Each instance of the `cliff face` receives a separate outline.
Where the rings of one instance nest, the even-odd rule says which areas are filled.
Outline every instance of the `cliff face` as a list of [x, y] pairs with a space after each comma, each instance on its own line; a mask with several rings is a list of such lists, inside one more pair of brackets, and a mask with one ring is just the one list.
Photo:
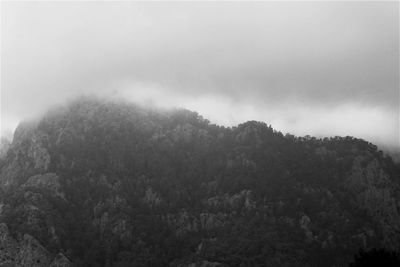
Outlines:
[[0, 225], [0, 266], [40, 266], [65, 267], [72, 266], [71, 262], [61, 253], [54, 257], [34, 238], [27, 234], [23, 235], [20, 241], [15, 240], [12, 236], [7, 226], [2, 222]]
[[330, 266], [347, 264], [359, 248], [381, 247], [391, 249], [400, 248], [399, 187], [400, 167], [367, 142], [349, 137], [343, 138], [317, 139], [310, 137], [299, 138], [289, 135], [284, 136], [263, 123], [247, 122], [233, 128], [225, 128], [213, 125], [196, 114], [188, 111], [154, 111], [127, 104], [88, 99], [81, 99], [66, 107], [54, 110], [37, 122], [21, 124], [16, 131], [14, 139], [7, 152], [0, 160], [0, 264], [13, 264], [23, 266], [70, 266], [70, 261], [79, 266], [250, 266]]

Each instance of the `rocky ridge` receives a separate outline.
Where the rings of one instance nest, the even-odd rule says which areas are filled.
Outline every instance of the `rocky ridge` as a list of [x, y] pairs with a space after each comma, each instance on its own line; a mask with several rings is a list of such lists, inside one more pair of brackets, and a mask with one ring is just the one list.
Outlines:
[[400, 246], [400, 201], [399, 166], [369, 143], [351, 137], [319, 138], [284, 135], [261, 122], [247, 122], [236, 127], [228, 128], [213, 125], [195, 113], [187, 111], [154, 111], [128, 104], [89, 99], [81, 99], [48, 114], [38, 121], [19, 125], [6, 155], [0, 159], [0, 185], [1, 261], [5, 264], [40, 266], [68, 266], [72, 263], [77, 266], [255, 266], [323, 266], [347, 264], [360, 248], [368, 249], [376, 247], [395, 250]]

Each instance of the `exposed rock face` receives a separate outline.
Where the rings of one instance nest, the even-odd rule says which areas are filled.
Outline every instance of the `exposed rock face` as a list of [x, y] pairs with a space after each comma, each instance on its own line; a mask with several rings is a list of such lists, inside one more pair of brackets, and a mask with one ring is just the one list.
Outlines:
[[213, 125], [193, 112], [179, 110], [160, 112], [122, 103], [84, 99], [48, 115], [34, 123], [24, 123], [19, 126], [6, 155], [0, 158], [0, 265], [23, 266], [71, 266], [70, 260], [77, 266], [273, 266], [346, 266], [360, 248], [383, 247], [393, 249], [400, 247], [400, 166], [382, 155], [375, 146], [359, 139], [338, 137], [321, 139], [283, 135], [264, 123], [251, 121], [229, 128]]
[[16, 187], [22, 183], [24, 183], [29, 173], [36, 172], [46, 172], [50, 166], [51, 159], [45, 144], [48, 143], [48, 135], [37, 129], [37, 122], [26, 122], [19, 125], [15, 132], [13, 141], [9, 149], [13, 152], [7, 159], [10, 163], [0, 171], [0, 185], [3, 190], [7, 190]]
[[10, 141], [7, 139], [2, 137], [1, 139], [0, 137], [0, 160], [5, 158], [9, 149], [11, 145]]
[[51, 261], [49, 252], [40, 245], [38, 241], [29, 235], [25, 234], [22, 241], [20, 242], [19, 251], [15, 259], [16, 265], [23, 266], [48, 266]]
[[35, 266], [39, 267], [48, 266], [61, 266], [65, 267], [72, 266], [71, 262], [61, 253], [54, 258], [36, 239], [29, 235], [25, 234], [20, 242], [16, 241], [11, 235], [7, 227], [4, 223], [0, 223], [0, 266]]
[[15, 263], [16, 256], [18, 252], [18, 247], [19, 245], [11, 235], [9, 231], [7, 226], [3, 223], [0, 223], [0, 266], [5, 266], [10, 265], [10, 266]]
[[32, 188], [37, 188], [46, 190], [56, 197], [59, 197], [65, 200], [65, 196], [63, 192], [62, 191], [60, 183], [59, 178], [56, 174], [52, 173], [45, 173], [47, 174], [43, 174], [32, 176], [27, 180], [27, 182], [22, 185], [23, 187]]
[[45, 144], [48, 143], [49, 136], [45, 133], [37, 129], [37, 122], [27, 122], [20, 125], [16, 130], [12, 144], [12, 148], [17, 150], [25, 154], [32, 162], [35, 169], [42, 171], [46, 171], [48, 168], [51, 160]]
[[33, 160], [34, 164], [34, 168], [40, 170], [47, 171], [48, 168], [51, 160], [49, 154], [47, 150], [43, 145], [43, 143], [48, 137], [45, 135], [37, 135], [39, 136], [34, 136], [31, 140], [31, 145], [28, 154]]
[[14, 137], [13, 140], [12, 145], [14, 148], [18, 148], [25, 140], [28, 140], [34, 136], [35, 131], [37, 127], [37, 122], [31, 121], [24, 121], [19, 124], [14, 133]]
[[50, 267], [68, 267], [72, 266], [71, 262], [62, 254], [60, 252], [53, 260], [50, 265]]

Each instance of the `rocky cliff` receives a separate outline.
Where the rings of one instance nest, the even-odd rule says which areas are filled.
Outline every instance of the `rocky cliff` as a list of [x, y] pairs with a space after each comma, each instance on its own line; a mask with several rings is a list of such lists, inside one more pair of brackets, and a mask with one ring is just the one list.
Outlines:
[[21, 266], [155, 266], [336, 266], [348, 264], [359, 249], [381, 248], [394, 251], [400, 247], [400, 167], [371, 144], [351, 137], [339, 137], [322, 139], [284, 135], [263, 123], [251, 121], [232, 128], [226, 128], [211, 124], [196, 113], [184, 110], [164, 111], [151, 110], [128, 104], [85, 98], [53, 110], [37, 121], [21, 124], [15, 132], [13, 141], [0, 161], [0, 265]]
[[55, 256], [50, 253], [33, 237], [27, 234], [20, 237], [20, 240], [16, 240], [11, 234], [7, 226], [3, 222], [0, 225], [0, 266], [40, 266], [63, 267], [72, 266], [71, 262], [61, 253]]

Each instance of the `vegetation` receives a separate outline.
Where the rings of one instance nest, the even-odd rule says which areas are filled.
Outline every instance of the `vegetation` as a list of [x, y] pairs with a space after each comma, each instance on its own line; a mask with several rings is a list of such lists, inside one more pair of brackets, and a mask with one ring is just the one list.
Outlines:
[[394, 251], [390, 251], [383, 249], [373, 249], [369, 251], [365, 251], [361, 250], [356, 256], [354, 262], [350, 263], [350, 267], [357, 267], [380, 266], [393, 267], [400, 266], [400, 254]]
[[11, 147], [0, 161], [1, 210], [0, 221], [6, 223], [14, 234], [27, 233], [39, 240], [46, 249], [55, 254], [61, 252], [77, 266], [186, 266], [191, 263], [227, 266], [341, 266], [349, 264], [361, 248], [367, 250], [377, 247], [393, 251], [400, 247], [399, 185], [400, 167], [370, 143], [352, 137], [318, 138], [284, 135], [265, 123], [249, 121], [231, 129], [211, 124], [196, 113], [185, 110], [161, 111], [146, 109], [130, 104], [85, 98], [48, 113], [38, 122], [21, 124], [16, 131]]

